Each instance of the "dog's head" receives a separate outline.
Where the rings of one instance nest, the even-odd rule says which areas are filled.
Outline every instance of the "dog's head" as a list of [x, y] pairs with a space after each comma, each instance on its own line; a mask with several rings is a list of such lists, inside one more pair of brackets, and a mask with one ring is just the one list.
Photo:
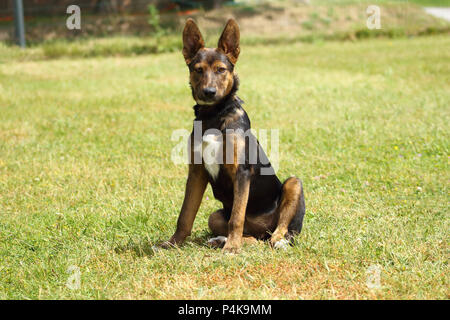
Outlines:
[[236, 63], [240, 52], [239, 43], [240, 35], [238, 26], [235, 20], [231, 19], [228, 21], [219, 40], [217, 48], [205, 48], [203, 38], [199, 29], [192, 19], [188, 19], [184, 28], [183, 35], [183, 48], [182, 52], [190, 72], [190, 83], [194, 100], [200, 105], [213, 105], [218, 103], [225, 97], [229, 95], [233, 88], [237, 79], [234, 74], [234, 67]]

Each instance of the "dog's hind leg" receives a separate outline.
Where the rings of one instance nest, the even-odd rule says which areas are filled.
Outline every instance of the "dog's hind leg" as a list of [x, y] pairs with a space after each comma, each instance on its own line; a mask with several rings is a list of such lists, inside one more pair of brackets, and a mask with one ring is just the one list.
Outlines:
[[270, 239], [271, 245], [276, 248], [285, 248], [293, 237], [300, 232], [302, 227], [304, 214], [305, 214], [305, 204], [302, 183], [297, 177], [290, 177], [283, 183], [281, 201], [277, 211], [278, 219], [277, 226]]
[[225, 210], [221, 209], [216, 211], [211, 214], [208, 221], [208, 225], [210, 229], [214, 236], [214, 237], [209, 239], [207, 243], [210, 247], [218, 248], [222, 248], [225, 244], [227, 239], [228, 231], [228, 223], [224, 215], [224, 211]]
[[[207, 244], [212, 247], [217, 248], [222, 248], [225, 244], [227, 239], [228, 233], [228, 221], [225, 217], [223, 208], [216, 211], [211, 214], [208, 221], [208, 225], [214, 236], [214, 237], [208, 240]], [[252, 244], [257, 243], [257, 239], [251, 236], [244, 234], [242, 240], [244, 244]]]
[[210, 229], [214, 236], [221, 236], [226, 237], [228, 234], [228, 222], [226, 218], [225, 219], [224, 209], [221, 209], [216, 211], [211, 214], [208, 221], [208, 225]]

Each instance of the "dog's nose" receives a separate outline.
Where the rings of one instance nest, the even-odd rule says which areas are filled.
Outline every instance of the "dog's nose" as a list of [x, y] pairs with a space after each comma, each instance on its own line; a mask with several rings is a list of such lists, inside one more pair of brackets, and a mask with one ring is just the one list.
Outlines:
[[203, 92], [205, 96], [205, 97], [210, 98], [214, 97], [214, 96], [216, 93], [216, 89], [212, 87], [208, 87], [204, 89], [203, 88]]

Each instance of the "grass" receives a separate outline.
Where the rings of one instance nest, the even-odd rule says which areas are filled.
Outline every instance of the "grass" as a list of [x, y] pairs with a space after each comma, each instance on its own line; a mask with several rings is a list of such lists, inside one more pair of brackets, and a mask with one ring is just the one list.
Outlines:
[[[131, 57], [101, 57], [78, 60], [23, 61], [11, 51], [9, 61], [0, 65], [0, 299], [169, 299], [173, 298], [306, 299], [449, 299], [448, 249], [449, 233], [448, 196], [449, 166], [450, 38], [436, 36], [413, 39], [382, 39], [340, 43], [336, 42], [244, 47], [237, 67], [242, 83], [240, 93], [255, 129], [280, 129], [280, 179], [295, 174], [303, 179], [307, 206], [304, 228], [295, 245], [286, 251], [274, 251], [264, 243], [246, 247], [236, 256], [227, 256], [204, 245], [209, 236], [207, 216], [220, 206], [208, 189], [188, 242], [182, 248], [154, 253], [150, 246], [172, 235], [183, 197], [187, 167], [171, 163], [170, 152], [177, 142], [170, 139], [173, 129], [190, 129], [193, 114], [186, 67], [179, 52]], [[82, 287], [73, 291], [65, 285], [71, 276], [70, 266], [79, 267]], [[380, 288], [367, 288], [367, 273], [373, 265], [380, 270]]]

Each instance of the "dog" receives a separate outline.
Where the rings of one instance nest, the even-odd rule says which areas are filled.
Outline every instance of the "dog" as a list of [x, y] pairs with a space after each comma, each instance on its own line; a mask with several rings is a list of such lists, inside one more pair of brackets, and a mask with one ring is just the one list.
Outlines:
[[[189, 70], [192, 95], [197, 104], [194, 107], [195, 118], [193, 131], [188, 142], [190, 161], [184, 199], [175, 232], [172, 237], [161, 245], [164, 248], [180, 245], [191, 233], [194, 221], [208, 183], [212, 186], [213, 193], [216, 199], [223, 203], [223, 207], [210, 215], [208, 225], [214, 237], [207, 242], [214, 247], [222, 247], [224, 252], [237, 253], [244, 242], [252, 242], [258, 240], [269, 240], [271, 245], [276, 248], [285, 248], [301, 230], [305, 213], [305, 203], [302, 181], [295, 177], [290, 177], [284, 183], [280, 182], [259, 143], [250, 131], [250, 120], [242, 106], [243, 102], [236, 95], [239, 85], [239, 79], [234, 69], [240, 52], [240, 33], [238, 25], [234, 19], [228, 20], [219, 40], [217, 48], [206, 48], [201, 32], [193, 20], [187, 19], [183, 32], [183, 55]], [[202, 148], [214, 150], [213, 161], [206, 161]], [[194, 132], [196, 128], [200, 131], [200, 136]]]

